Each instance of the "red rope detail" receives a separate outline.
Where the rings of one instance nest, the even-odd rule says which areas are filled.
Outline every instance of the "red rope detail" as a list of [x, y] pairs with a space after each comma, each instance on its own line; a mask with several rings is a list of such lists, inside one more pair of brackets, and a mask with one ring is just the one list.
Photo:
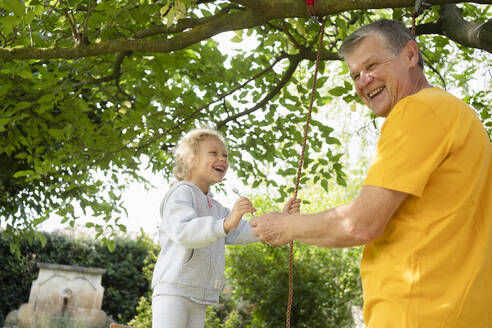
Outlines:
[[306, 5], [307, 11], [310, 16], [314, 17], [318, 16], [317, 11], [317, 3], [315, 3], [315, 0], [306, 0]]

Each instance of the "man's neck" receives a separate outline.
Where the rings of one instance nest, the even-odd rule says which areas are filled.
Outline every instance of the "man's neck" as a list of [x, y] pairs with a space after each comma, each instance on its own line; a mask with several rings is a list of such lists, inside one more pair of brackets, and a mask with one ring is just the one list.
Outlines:
[[416, 68], [414, 74], [411, 74], [410, 87], [410, 91], [409, 95], [411, 95], [417, 93], [422, 90], [426, 88], [430, 88], [433, 86], [428, 83], [428, 82], [425, 76], [421, 70]]

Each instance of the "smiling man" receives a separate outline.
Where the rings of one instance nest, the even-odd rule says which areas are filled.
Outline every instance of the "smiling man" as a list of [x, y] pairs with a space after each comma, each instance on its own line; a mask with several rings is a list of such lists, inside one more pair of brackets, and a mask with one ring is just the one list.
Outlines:
[[400, 21], [380, 20], [363, 27], [356, 31], [345, 40], [338, 52], [347, 64], [358, 95], [377, 116], [386, 117], [378, 144], [377, 152], [359, 195], [349, 204], [314, 214], [282, 216], [278, 213], [270, 213], [255, 218], [250, 222], [260, 239], [272, 245], [282, 245], [294, 240], [325, 247], [345, 247], [365, 245], [361, 268], [364, 304], [364, 319], [368, 328], [397, 327], [414, 328], [441, 327], [451, 328], [466, 327], [492, 327], [492, 211], [492, 147], [487, 134], [476, 114], [467, 104], [442, 89], [430, 86], [423, 72], [423, 66], [418, 47], [410, 32]]

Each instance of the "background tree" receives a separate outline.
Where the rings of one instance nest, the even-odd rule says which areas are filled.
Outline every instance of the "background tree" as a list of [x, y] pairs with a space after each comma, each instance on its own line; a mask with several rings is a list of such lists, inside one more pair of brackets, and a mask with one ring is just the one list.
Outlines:
[[[229, 140], [231, 162], [243, 181], [254, 186], [267, 185], [278, 187], [282, 198], [291, 192], [290, 187], [277, 186], [275, 174], [289, 178], [294, 176], [302, 135], [301, 131], [312, 78], [316, 43], [321, 24], [310, 19], [303, 0], [197, 0], [106, 0], [0, 0], [0, 211], [6, 235], [12, 239], [35, 234], [35, 226], [55, 212], [73, 226], [77, 215], [76, 206], [84, 213], [105, 219], [105, 226], [90, 224], [100, 233], [124, 228], [119, 221], [124, 210], [119, 197], [129, 178], [146, 183], [137, 173], [143, 158], [148, 158], [149, 168], [169, 178], [172, 164], [171, 152], [182, 132], [202, 123], [218, 128]], [[443, 87], [456, 87], [475, 108], [490, 131], [490, 96], [486, 86], [472, 86], [466, 81], [485, 63], [489, 63], [492, 44], [490, 1], [433, 0], [417, 19], [416, 33], [421, 44], [432, 82]], [[347, 35], [359, 26], [382, 17], [402, 19], [408, 26], [415, 2], [408, 0], [369, 0], [355, 1], [317, 0], [317, 14], [328, 19], [318, 85], [328, 86], [329, 94], [317, 92], [314, 112], [329, 111], [332, 98], [340, 97], [349, 104], [357, 101], [351, 83], [345, 78], [347, 69], [338, 59], [336, 50]], [[312, 179], [326, 187], [332, 175], [343, 185], [344, 177], [336, 147], [339, 142], [332, 134], [333, 128], [314, 118], [308, 141], [304, 183]], [[254, 40], [255, 48], [244, 50], [240, 42], [237, 49], [222, 53], [214, 37], [226, 31], [236, 31], [233, 41]], [[265, 174], [264, 166], [271, 167], [271, 174]]]

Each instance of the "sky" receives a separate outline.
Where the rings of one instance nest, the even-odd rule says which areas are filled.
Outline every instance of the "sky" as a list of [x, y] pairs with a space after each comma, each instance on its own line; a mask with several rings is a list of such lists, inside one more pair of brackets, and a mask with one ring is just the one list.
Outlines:
[[[126, 226], [128, 232], [139, 232], [142, 228], [148, 235], [152, 236], [157, 233], [160, 220], [159, 208], [161, 200], [169, 189], [169, 183], [161, 176], [153, 173], [149, 170], [142, 170], [140, 175], [147, 179], [155, 187], [147, 191], [141, 183], [131, 183], [122, 196], [122, 201], [128, 212], [127, 218], [124, 214], [120, 222]], [[243, 185], [230, 168], [226, 175], [224, 186], [225, 192], [213, 192], [214, 198], [226, 207], [231, 208], [239, 197], [231, 190], [236, 187], [242, 194], [246, 195], [250, 193], [250, 188]], [[50, 232], [67, 228], [67, 223], [61, 224], [61, 217], [53, 216], [39, 226], [39, 230]], [[76, 221], [76, 226], [83, 226], [87, 222], [95, 222], [103, 224], [102, 220], [98, 220], [91, 217], [82, 217]]]

